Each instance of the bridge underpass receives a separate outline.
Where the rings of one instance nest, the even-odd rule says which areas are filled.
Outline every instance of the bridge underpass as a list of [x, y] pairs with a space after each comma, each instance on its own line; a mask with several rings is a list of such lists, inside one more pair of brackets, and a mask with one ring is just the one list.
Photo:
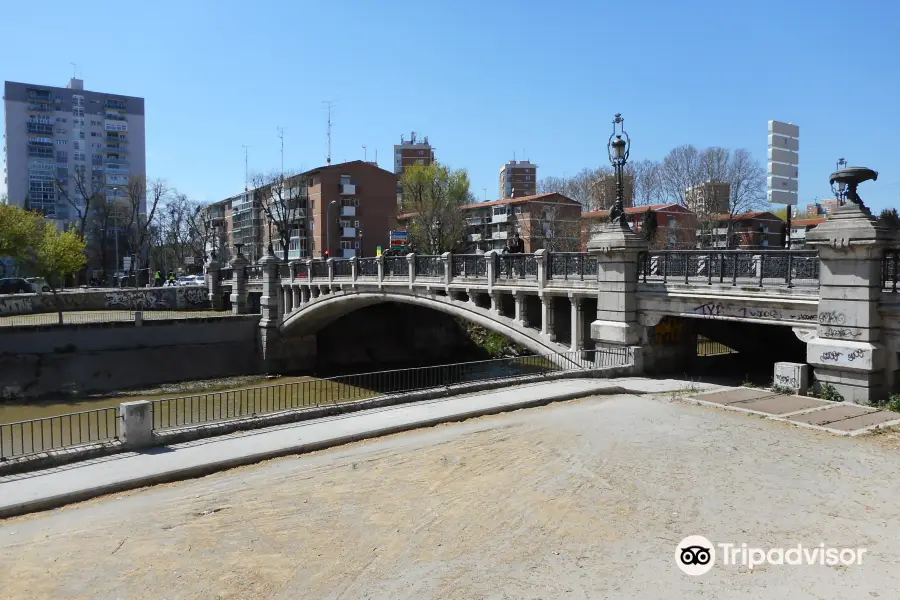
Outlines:
[[654, 326], [648, 327], [645, 340], [650, 358], [651, 372], [662, 374], [677, 374], [725, 384], [738, 385], [745, 382], [761, 385], [771, 384], [775, 362], [806, 363], [806, 343], [800, 340], [789, 326], [673, 316], [665, 316]]

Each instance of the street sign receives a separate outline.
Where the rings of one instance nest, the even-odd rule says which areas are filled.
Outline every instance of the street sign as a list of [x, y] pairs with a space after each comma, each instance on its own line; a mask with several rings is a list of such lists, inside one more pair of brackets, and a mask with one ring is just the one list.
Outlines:
[[131, 270], [131, 267], [132, 257], [128, 256], [124, 256], [126, 257], [123, 257], [123, 270], [127, 272]]
[[[768, 124], [768, 161], [767, 196], [770, 203], [792, 205], [798, 205], [799, 147], [799, 127], [793, 124], [770, 120]], [[790, 211], [787, 218], [790, 224]]]
[[408, 240], [409, 236], [407, 231], [390, 231], [390, 246], [392, 250], [402, 250], [408, 248]]

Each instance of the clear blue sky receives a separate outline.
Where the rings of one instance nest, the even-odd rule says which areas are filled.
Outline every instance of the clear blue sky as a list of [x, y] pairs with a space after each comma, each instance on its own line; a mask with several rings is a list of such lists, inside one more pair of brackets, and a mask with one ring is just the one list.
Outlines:
[[245, 144], [250, 146], [250, 171], [280, 168], [278, 126], [285, 127], [285, 167], [310, 168], [324, 164], [326, 149], [325, 99], [333, 101], [333, 160], [362, 159], [365, 144], [371, 160], [377, 148], [380, 166], [392, 170], [392, 145], [412, 130], [429, 137], [441, 162], [469, 170], [474, 194], [496, 198], [499, 166], [515, 154], [538, 163], [540, 176], [570, 174], [605, 161], [612, 116], [621, 111], [633, 140], [632, 157], [659, 159], [675, 145], [745, 147], [765, 161], [767, 119], [790, 121], [801, 126], [800, 202], [830, 195], [827, 178], [839, 156], [880, 171], [880, 179], [861, 188], [863, 198], [874, 210], [900, 204], [900, 4], [886, 1], [624, 2], [467, 0], [425, 2], [186, 0], [145, 2], [43, 1], [39, 5], [6, 1], [0, 11], [0, 78], [64, 86], [77, 62], [87, 89], [146, 97], [148, 175], [164, 178], [195, 199], [214, 202], [243, 189]]

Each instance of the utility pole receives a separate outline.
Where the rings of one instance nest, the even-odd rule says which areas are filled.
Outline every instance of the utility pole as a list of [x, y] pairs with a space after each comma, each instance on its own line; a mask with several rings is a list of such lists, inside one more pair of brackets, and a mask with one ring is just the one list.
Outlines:
[[327, 135], [328, 145], [326, 161], [329, 166], [331, 164], [332, 136], [331, 130], [332, 126], [331, 113], [332, 115], [332, 109], [334, 105], [332, 101], [322, 101], [326, 106], [328, 114], [327, 121]]

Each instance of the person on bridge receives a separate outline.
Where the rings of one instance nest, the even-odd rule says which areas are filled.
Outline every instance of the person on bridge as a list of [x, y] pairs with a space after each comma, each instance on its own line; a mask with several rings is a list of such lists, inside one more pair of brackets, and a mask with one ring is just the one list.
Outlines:
[[176, 281], [175, 275], [174, 271], [170, 271], [169, 274], [168, 278], [168, 282], [170, 286], [174, 286]]
[[161, 271], [157, 270], [154, 277], [154, 282], [156, 287], [161, 287], [162, 285], [162, 278]]

